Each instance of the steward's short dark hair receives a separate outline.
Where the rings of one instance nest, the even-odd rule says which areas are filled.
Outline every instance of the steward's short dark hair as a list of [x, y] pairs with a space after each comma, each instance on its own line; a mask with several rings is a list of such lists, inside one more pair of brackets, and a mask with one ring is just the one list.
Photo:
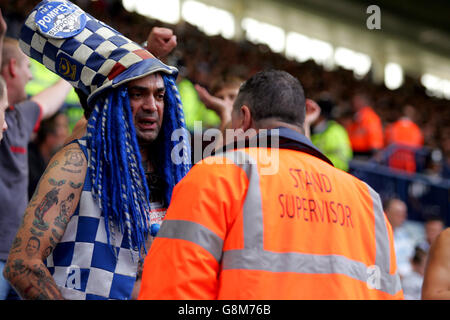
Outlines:
[[243, 83], [240, 88], [239, 93], [234, 103], [234, 109], [239, 109], [242, 105], [246, 105], [251, 109], [252, 117], [255, 121], [272, 118], [291, 124], [302, 127], [305, 119], [305, 98], [304, 91], [299, 81], [287, 72], [279, 70], [266, 70], [257, 73]]

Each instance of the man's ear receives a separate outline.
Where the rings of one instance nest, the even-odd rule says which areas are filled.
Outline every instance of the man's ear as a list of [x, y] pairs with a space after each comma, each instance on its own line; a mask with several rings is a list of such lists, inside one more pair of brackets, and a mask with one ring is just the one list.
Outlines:
[[16, 77], [17, 73], [17, 59], [13, 58], [11, 58], [9, 62], [7, 67], [11, 77]]
[[241, 119], [242, 123], [241, 122], [241, 127], [244, 131], [244, 132], [251, 128], [253, 124], [252, 116], [250, 108], [246, 105], [243, 105], [240, 110], [241, 115]]

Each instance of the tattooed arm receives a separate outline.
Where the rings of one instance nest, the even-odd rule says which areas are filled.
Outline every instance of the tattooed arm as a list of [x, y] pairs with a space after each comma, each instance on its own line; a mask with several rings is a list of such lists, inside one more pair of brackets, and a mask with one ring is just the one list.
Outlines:
[[84, 155], [78, 145], [70, 144], [58, 152], [52, 159], [42, 176], [34, 194], [27, 207], [22, 222], [10, 251], [7, 264], [4, 270], [4, 276], [24, 299], [64, 299], [57, 287], [55, 282], [44, 263], [45, 259], [49, 256], [62, 237], [69, 221], [75, 210], [80, 198], [87, 167], [87, 163]]

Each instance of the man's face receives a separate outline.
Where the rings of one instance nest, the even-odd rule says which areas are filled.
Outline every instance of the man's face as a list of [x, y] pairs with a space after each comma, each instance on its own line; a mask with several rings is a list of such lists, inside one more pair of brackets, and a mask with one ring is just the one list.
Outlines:
[[38, 240], [32, 239], [31, 238], [28, 242], [25, 250], [28, 256], [30, 257], [34, 256], [37, 252], [39, 248], [40, 244], [39, 244]]
[[164, 103], [164, 97], [165, 91], [164, 82], [160, 74], [152, 74], [143, 78], [135, 80], [129, 82], [128, 86], [128, 90], [135, 128], [139, 144], [149, 144], [156, 140], [161, 129], [163, 119]]
[[386, 214], [394, 230], [395, 229], [401, 226], [407, 218], [407, 208], [405, 204], [401, 201], [395, 200], [393, 200], [389, 207], [389, 208], [386, 209]]
[[25, 88], [28, 82], [32, 80], [31, 66], [30, 59], [24, 54], [20, 51], [20, 55], [17, 59], [16, 66], [16, 73], [17, 77], [16, 78], [17, 83], [18, 101], [16, 102], [20, 102], [26, 100], [27, 96]]
[[442, 231], [443, 231], [444, 227], [443, 223], [440, 221], [430, 221], [425, 224], [425, 230], [426, 238], [427, 242], [431, 245], [436, 239]]
[[225, 101], [225, 103], [226, 103], [231, 106], [234, 102], [236, 98], [239, 91], [239, 87], [228, 86], [223, 88], [216, 93], [215, 96]]
[[0, 125], [2, 128], [2, 130], [0, 130], [0, 141], [1, 141], [3, 137], [3, 133], [7, 128], [7, 124], [5, 120], [5, 112], [8, 106], [8, 104], [6, 88], [4, 88], [3, 97], [0, 98]]

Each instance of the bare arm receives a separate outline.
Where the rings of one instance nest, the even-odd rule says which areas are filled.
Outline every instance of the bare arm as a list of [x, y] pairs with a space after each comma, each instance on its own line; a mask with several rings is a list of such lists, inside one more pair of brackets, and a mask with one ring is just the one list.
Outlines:
[[54, 156], [46, 170], [43, 174], [32, 198], [29, 203], [24, 215], [22, 223], [11, 248], [4, 272], [5, 277], [17, 291], [23, 299], [63, 299], [61, 294], [54, 280], [46, 267], [44, 262], [62, 238], [68, 223], [76, 208], [79, 201], [86, 172], [87, 166], [86, 160], [78, 145], [71, 144], [65, 147]]
[[426, 268], [422, 290], [422, 299], [432, 299], [434, 300], [439, 299], [450, 300], [450, 228], [447, 228], [441, 233], [432, 245], [430, 249], [428, 260]]
[[43, 115], [43, 119], [49, 118], [59, 110], [63, 104], [66, 98], [72, 87], [68, 82], [63, 79], [59, 79], [56, 83], [40, 92], [32, 97], [31, 100], [37, 103], [42, 107]]

